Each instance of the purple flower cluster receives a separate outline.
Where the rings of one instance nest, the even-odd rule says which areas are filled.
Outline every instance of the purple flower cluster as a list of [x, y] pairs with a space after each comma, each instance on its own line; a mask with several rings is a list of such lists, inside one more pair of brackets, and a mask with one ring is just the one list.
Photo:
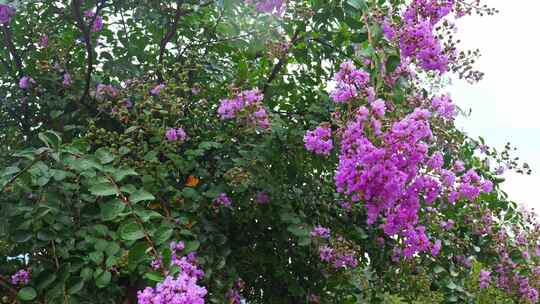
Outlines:
[[110, 98], [116, 98], [119, 94], [117, 89], [113, 86], [112, 85], [98, 84], [97, 86], [95, 95], [97, 99], [101, 100], [107, 97]]
[[183, 128], [170, 128], [166, 131], [165, 135], [166, 139], [171, 142], [174, 141], [176, 141], [185, 142], [188, 138], [187, 134]]
[[491, 271], [481, 270], [479, 276], [479, 287], [482, 289], [484, 289], [488, 287], [490, 283], [491, 279]]
[[13, 8], [9, 6], [4, 4], [0, 4], [0, 24], [7, 24], [12, 20], [10, 19], [14, 16], [15, 12]]
[[269, 13], [274, 15], [277, 16], [282, 16], [286, 9], [286, 4], [284, 0], [247, 0], [245, 1], [247, 4], [251, 4], [255, 3], [255, 6], [258, 12]]
[[31, 86], [36, 84], [36, 81], [32, 78], [29, 76], [23, 76], [19, 81], [19, 88], [23, 89], [24, 90], [29, 89]]
[[434, 33], [434, 27], [439, 21], [450, 13], [454, 4], [454, 0], [414, 0], [405, 11], [402, 16], [404, 23], [402, 29], [399, 33], [399, 45], [402, 56], [408, 58], [415, 58], [420, 67], [426, 70], [434, 70], [444, 74], [448, 69], [449, 58], [445, 53], [439, 40]]
[[332, 100], [337, 103], [344, 103], [349, 101], [355, 98], [359, 95], [359, 90], [363, 89], [369, 81], [370, 77], [369, 73], [357, 68], [352, 61], [346, 61], [340, 65], [340, 69], [334, 76], [334, 81], [336, 82], [336, 86], [334, 90], [330, 93]]
[[150, 91], [151, 94], [156, 96], [160, 94], [161, 90], [163, 90], [165, 88], [165, 84], [161, 83], [162, 84], [159, 84], [152, 88]]
[[267, 112], [262, 103], [264, 97], [258, 89], [254, 89], [241, 92], [231, 99], [224, 99], [220, 101], [220, 105], [218, 109], [218, 114], [222, 120], [238, 118], [249, 125], [257, 126], [262, 129], [267, 129], [270, 125], [270, 124]]
[[311, 236], [314, 237], [322, 238], [326, 239], [330, 238], [330, 229], [319, 225], [317, 225], [311, 232]]
[[448, 95], [444, 95], [442, 96], [433, 98], [431, 104], [436, 113], [442, 117], [443, 118], [448, 119], [450, 120], [454, 118], [456, 114], [456, 108], [455, 104], [453, 104], [451, 99]]
[[228, 197], [226, 193], [221, 193], [214, 199], [214, 203], [219, 206], [220, 205], [224, 206], [225, 207], [231, 207], [232, 203], [231, 199]]
[[256, 193], [255, 200], [258, 204], [266, 204], [270, 202], [270, 199], [268, 193], [263, 191], [260, 191]]
[[358, 260], [354, 251], [342, 250], [335, 249], [326, 245], [324, 245], [319, 247], [319, 256], [322, 261], [329, 263], [332, 267], [336, 269], [345, 268], [356, 268], [358, 264]]
[[102, 30], [103, 26], [103, 21], [102, 17], [98, 15], [96, 17], [96, 13], [95, 12], [91, 10], [87, 10], [84, 14], [88, 19], [90, 22], [93, 18], [94, 20], [90, 29], [92, 33], [93, 32], [98, 32]]
[[65, 74], [64, 72], [63, 79], [63, 83], [62, 81], [63, 86], [67, 87], [71, 86], [72, 82], [72, 80], [71, 76], [67, 71]]
[[307, 131], [304, 137], [305, 148], [309, 151], [311, 151], [317, 154], [324, 155], [329, 155], [333, 147], [332, 135], [332, 131], [328, 125], [323, 125], [318, 127], [314, 130]]
[[[423, 204], [430, 206], [438, 199], [442, 202], [446, 196], [451, 204], [459, 199], [474, 200], [483, 192], [490, 192], [493, 186], [491, 182], [483, 179], [473, 170], [462, 173], [466, 167], [461, 161], [455, 161], [453, 168], [444, 168], [445, 163], [442, 152], [431, 146], [434, 142], [431, 127], [431, 119], [436, 116], [426, 109], [418, 108], [400, 119], [386, 117], [387, 103], [381, 99], [376, 99], [376, 92], [369, 84], [369, 75], [356, 69], [350, 61], [342, 64], [339, 72], [334, 76], [334, 80], [341, 82], [332, 94], [334, 101], [346, 101], [359, 95], [357, 88], [364, 88], [369, 107], [363, 106], [349, 110], [349, 120], [343, 123], [343, 127], [335, 133], [339, 135], [341, 145], [338, 168], [334, 177], [337, 191], [350, 198], [353, 203], [362, 201], [367, 211], [367, 224], [373, 224], [382, 218], [380, 226], [388, 237], [399, 235], [403, 240], [401, 248], [397, 248], [394, 253], [398, 256], [411, 257], [420, 252], [429, 252], [435, 257], [441, 249], [441, 241], [430, 241], [425, 227], [419, 225], [419, 214]], [[329, 128], [320, 127], [314, 131], [309, 131], [304, 138], [306, 149], [327, 155], [331, 148], [331, 132]], [[432, 102], [434, 112], [448, 119], [453, 117], [455, 109], [449, 98], [443, 96]], [[328, 260], [329, 250], [325, 249], [322, 254]], [[429, 13], [434, 19], [435, 13]]]
[[38, 45], [43, 48], [47, 48], [49, 45], [49, 37], [47, 35], [43, 35], [39, 38]]
[[[178, 252], [184, 249], [184, 242], [171, 242], [170, 247], [172, 252], [171, 257], [171, 266], [178, 266], [181, 272], [175, 277], [169, 274], [162, 283], [158, 283], [155, 288], [148, 287], [141, 291], [137, 291], [138, 304], [205, 304], [204, 298], [207, 293], [206, 288], [199, 286], [198, 281], [204, 276], [204, 272], [198, 268], [195, 254], [191, 253], [186, 256], [179, 257]], [[155, 269], [163, 267], [161, 258], [152, 262], [152, 267]]]
[[30, 277], [30, 272], [24, 269], [22, 269], [18, 271], [13, 275], [11, 277], [11, 284], [16, 285], [24, 285], [28, 284]]

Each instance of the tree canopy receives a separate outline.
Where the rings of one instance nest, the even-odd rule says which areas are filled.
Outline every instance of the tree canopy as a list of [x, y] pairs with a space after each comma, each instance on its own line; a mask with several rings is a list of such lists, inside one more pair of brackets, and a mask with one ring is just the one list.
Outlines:
[[500, 188], [504, 169], [530, 174], [528, 166], [513, 156], [510, 145], [499, 151], [457, 129], [454, 117], [464, 114], [444, 91], [449, 80], [459, 78], [475, 84], [484, 75], [473, 67], [479, 51], [462, 50], [454, 33], [456, 19], [497, 13], [477, 0], [180, 0], [173, 1], [95, 0], [51, 1], [21, 0], [0, 4], [0, 189], [0, 296], [1, 303], [123, 303], [127, 304], [192, 303], [537, 303], [540, 284], [540, 258], [539, 227], [534, 215], [517, 207]]

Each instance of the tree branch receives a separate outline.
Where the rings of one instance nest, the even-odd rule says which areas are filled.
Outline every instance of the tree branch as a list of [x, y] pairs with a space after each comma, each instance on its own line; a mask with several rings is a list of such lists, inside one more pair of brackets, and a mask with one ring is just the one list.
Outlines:
[[267, 91], [272, 81], [276, 78], [283, 67], [286, 63], [287, 59], [287, 57], [291, 48], [301, 39], [300, 34], [300, 30], [301, 29], [297, 28], [294, 33], [288, 50], [281, 56], [275, 66], [273, 67], [272, 71], [264, 85], [262, 91], [264, 95]]
[[[176, 33], [178, 26], [179, 21], [181, 16], [186, 13], [186, 12], [181, 9], [181, 5], [183, 4], [184, 0], [177, 0], [176, 4], [177, 6], [175, 15], [172, 23], [167, 32], [160, 42], [160, 49], [159, 54], [158, 65], [161, 66], [163, 62], [164, 58], [165, 51], [167, 43], [171, 40]], [[158, 82], [163, 82], [163, 76], [159, 68], [158, 68], [157, 72]]]

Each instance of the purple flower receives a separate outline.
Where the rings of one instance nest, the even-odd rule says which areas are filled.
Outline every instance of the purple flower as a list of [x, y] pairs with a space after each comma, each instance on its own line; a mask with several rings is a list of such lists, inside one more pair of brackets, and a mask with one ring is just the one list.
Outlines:
[[263, 191], [258, 191], [255, 197], [255, 201], [259, 204], [265, 204], [269, 203], [270, 199], [268, 193]]
[[370, 77], [369, 73], [357, 68], [352, 61], [346, 61], [340, 65], [340, 70], [334, 75], [334, 79], [336, 82], [336, 88], [329, 94], [335, 103], [344, 103], [349, 101], [357, 97], [359, 93], [358, 90], [362, 88], [365, 88], [369, 81]]
[[383, 22], [382, 26], [382, 30], [385, 37], [389, 40], [393, 40], [396, 35], [396, 31], [394, 30], [393, 26], [389, 20], [387, 19], [386, 18]]
[[277, 16], [282, 16], [286, 8], [286, 4], [284, 0], [246, 0], [245, 2], [248, 4], [256, 3], [256, 7], [257, 11], [265, 13], [269, 13], [274, 15]]
[[454, 163], [453, 167], [454, 171], [459, 172], [463, 172], [465, 170], [464, 163], [460, 160], [456, 160]]
[[62, 82], [64, 87], [68, 87], [71, 86], [72, 82], [72, 80], [71, 76], [67, 71], [65, 74], [64, 72], [63, 78], [63, 82]]
[[447, 230], [447, 231], [452, 229], [454, 226], [455, 222], [453, 220], [449, 219], [450, 220], [444, 221], [444, 220], [440, 222], [440, 225], [442, 229]]
[[321, 260], [326, 262], [330, 262], [334, 256], [334, 250], [331, 248], [327, 246], [323, 246], [319, 247], [319, 255]]
[[30, 275], [28, 271], [24, 269], [18, 270], [15, 274], [11, 276], [11, 283], [14, 285], [27, 285], [29, 281]]
[[488, 193], [492, 192], [493, 188], [493, 184], [490, 180], [486, 180], [481, 184], [482, 190], [483, 192]]
[[11, 21], [11, 17], [14, 16], [15, 13], [14, 9], [9, 6], [4, 4], [0, 4], [0, 24], [7, 24]]
[[381, 99], [377, 99], [371, 103], [372, 110], [374, 114], [380, 117], [384, 117], [386, 108], [385, 101]]
[[312, 151], [317, 154], [325, 155], [329, 155], [333, 147], [333, 142], [331, 137], [332, 133], [331, 129], [327, 126], [318, 126], [315, 130], [311, 131], [311, 130], [307, 131], [304, 137], [305, 148], [309, 151]]
[[308, 296], [308, 302], [313, 303], [320, 303], [320, 297], [317, 295], [313, 293], [309, 293]]
[[161, 91], [161, 90], [165, 88], [165, 86], [162, 82], [162, 84], [157, 85], [151, 89], [150, 93], [153, 95], [159, 95]]
[[436, 240], [431, 249], [431, 253], [434, 257], [438, 255], [442, 246], [442, 244], [441, 240]]
[[491, 273], [490, 271], [482, 270], [480, 271], [479, 280], [479, 287], [482, 289], [484, 289], [488, 287], [491, 280]]
[[214, 199], [214, 203], [218, 205], [221, 205], [225, 207], [231, 207], [232, 203], [232, 202], [226, 193], [221, 193]]
[[96, 90], [96, 94], [95, 94], [97, 99], [103, 99], [106, 97], [112, 98], [116, 98], [118, 95], [118, 90], [113, 86], [112, 85], [98, 84]]
[[188, 137], [184, 129], [182, 128], [171, 128], [166, 131], [165, 136], [168, 141], [178, 141], [183, 142], [187, 140], [189, 138]]
[[449, 120], [454, 118], [456, 114], [456, 108], [452, 101], [448, 95], [444, 95], [444, 96], [433, 98], [431, 104], [434, 109], [437, 113], [439, 115], [444, 118]]
[[24, 90], [28, 89], [31, 85], [35, 85], [36, 83], [31, 77], [27, 76], [23, 76], [19, 81], [19, 87]]
[[317, 237], [321, 238], [326, 239], [330, 238], [330, 229], [328, 228], [317, 225], [311, 232], [311, 236], [313, 237]]
[[95, 12], [91, 10], [86, 10], [88, 11], [85, 11], [84, 15], [90, 20], [94, 19], [93, 23], [90, 30], [92, 31], [90, 32], [98, 32], [102, 30], [103, 26], [103, 20], [101, 16], [96, 16], [96, 14]]
[[501, 166], [497, 168], [495, 173], [498, 175], [500, 175], [504, 174], [504, 173], [506, 170], [505, 166]]
[[49, 45], [49, 37], [46, 35], [42, 35], [39, 40], [38, 45], [43, 48], [47, 48]]

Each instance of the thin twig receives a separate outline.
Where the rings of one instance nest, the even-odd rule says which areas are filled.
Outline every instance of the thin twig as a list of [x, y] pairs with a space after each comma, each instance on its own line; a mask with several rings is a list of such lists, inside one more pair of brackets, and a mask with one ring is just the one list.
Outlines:
[[267, 91], [271, 83], [278, 75], [282, 68], [285, 64], [287, 60], [287, 57], [289, 52], [300, 39], [300, 30], [301, 29], [297, 28], [294, 33], [288, 50], [281, 56], [275, 66], [274, 66], [270, 75], [264, 85], [262, 91], [264, 95]]

